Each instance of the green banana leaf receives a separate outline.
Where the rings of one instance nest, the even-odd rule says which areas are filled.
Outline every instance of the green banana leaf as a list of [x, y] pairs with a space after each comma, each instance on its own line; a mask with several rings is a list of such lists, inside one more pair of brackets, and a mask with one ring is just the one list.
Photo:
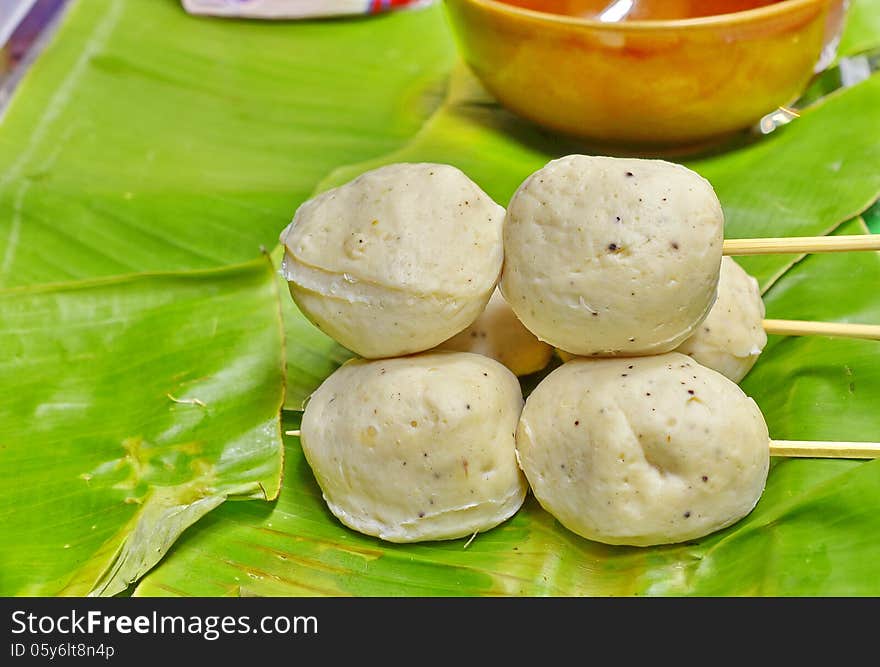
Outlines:
[[[560, 154], [591, 151], [589, 146], [552, 136], [499, 108], [456, 59], [442, 5], [363, 20], [264, 23], [190, 18], [174, 0], [79, 0], [21, 86], [0, 125], [0, 270], [0, 286], [9, 287], [137, 272], [204, 269], [247, 260], [276, 245], [278, 234], [305, 198], [377, 165], [402, 160], [434, 160], [459, 165], [503, 205], [525, 175]], [[463, 541], [403, 546], [380, 543], [342, 528], [325, 508], [295, 438], [287, 436], [284, 485], [276, 502], [226, 503], [199, 519], [136, 589], [138, 595], [181, 594], [529, 595], [540, 594], [876, 594], [876, 548], [871, 541], [880, 497], [875, 463], [793, 460], [776, 463], [760, 505], [744, 522], [697, 544], [642, 550], [605, 547], [568, 534], [532, 501], [508, 523], [465, 546]], [[687, 161], [715, 184], [725, 209], [728, 236], [824, 234], [866, 209], [880, 193], [880, 78], [835, 93], [768, 137], [745, 137], [725, 151]], [[773, 436], [877, 439], [877, 344], [833, 341], [812, 351], [774, 341], [744, 384], [766, 410]], [[197, 515], [176, 524], [165, 515], [107, 530], [102, 541], [87, 542], [88, 520], [69, 519], [60, 549], [48, 530], [32, 536], [29, 549], [5, 542], [18, 573], [2, 587], [16, 593], [112, 593], [145, 573], [161, 558], [134, 554], [125, 561], [138, 566], [113, 570], [118, 544], [161, 540], [165, 548]], [[833, 308], [822, 317], [876, 321], [877, 254], [863, 252], [842, 266], [826, 264], [832, 256], [796, 257], [751, 258], [742, 263], [761, 279], [773, 317], [777, 292], [780, 312], [803, 312], [814, 297]], [[274, 302], [225, 279], [228, 325], [276, 320], [280, 295], [287, 355], [286, 407], [295, 408], [348, 354], [298, 314], [277, 275], [272, 278]], [[16, 509], [23, 524], [37, 519], [52, 496], [7, 488], [0, 492], [0, 517]], [[872, 0], [857, 0], [842, 45], [843, 54], [871, 46]], [[165, 297], [168, 286], [147, 273], [118, 288], [133, 312]], [[100, 387], [114, 376], [108, 366], [71, 368], [55, 381]], [[212, 371], [223, 377], [252, 374], [235, 352], [217, 350]], [[30, 489], [71, 483], [61, 456], [50, 460]], [[0, 381], [0, 396], [13, 396], [28, 361], [15, 356]], [[99, 444], [92, 419], [81, 415], [70, 427], [84, 447]], [[232, 383], [221, 397], [243, 405], [223, 416], [242, 420], [256, 410]], [[160, 377], [163, 365], [150, 358], [124, 386], [140, 391], [141, 376]], [[153, 338], [156, 356], [175, 353], [173, 328]], [[88, 303], [72, 303], [64, 313], [87, 327], [91, 314]], [[230, 429], [218, 426], [209, 442], [213, 452], [223, 452]], [[12, 462], [32, 455], [18, 437], [6, 454]], [[149, 479], [150, 491], [179, 483], [171, 472]], [[829, 293], [800, 292], [795, 286], [830, 280]], [[10, 411], [16, 434], [37, 428], [14, 421], [27, 410]], [[833, 417], [844, 408], [850, 425], [836, 429]], [[855, 262], [864, 267], [864, 282], [851, 282]], [[285, 428], [296, 428], [298, 413], [284, 413]], [[75, 282], [50, 287], [59, 292], [78, 289]], [[262, 407], [277, 415], [278, 402], [266, 401]], [[97, 345], [102, 361], [116, 356]], [[171, 401], [178, 409], [202, 406]], [[131, 428], [143, 421], [132, 411]]]
[[864, 52], [880, 47], [880, 0], [850, 0], [847, 13], [845, 27], [838, 48], [838, 56], [843, 57]]
[[869, 231], [873, 233], [880, 233], [880, 201], [878, 201], [870, 208], [862, 214], [864, 220]]
[[196, 272], [135, 275], [0, 291], [0, 520], [5, 528], [0, 545], [0, 595], [108, 595], [120, 592], [158, 562], [180, 533], [228, 497], [274, 499], [281, 484], [282, 449], [279, 414], [283, 388], [282, 332], [276, 281], [269, 261], [262, 259], [238, 267]]
[[0, 240], [0, 287], [136, 272], [207, 268], [253, 259], [262, 247], [273, 248], [296, 207], [332, 167], [389, 152], [413, 134], [433, 107], [454, 54], [448, 32], [436, 29], [439, 16], [435, 13], [388, 14], [369, 21], [279, 23], [228, 21], [189, 17], [176, 0], [73, 0], [59, 32], [19, 86], [0, 130]]

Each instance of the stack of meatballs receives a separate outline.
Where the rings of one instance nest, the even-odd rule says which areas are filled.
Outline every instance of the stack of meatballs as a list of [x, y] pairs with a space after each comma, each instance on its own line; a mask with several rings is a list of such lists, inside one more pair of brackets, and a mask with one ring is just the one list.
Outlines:
[[[573, 533], [603, 543], [643, 546], [693, 540], [736, 522], [750, 512], [762, 494], [769, 469], [769, 434], [759, 407], [737, 386], [764, 347], [763, 306], [755, 280], [722, 254], [724, 215], [711, 184], [692, 170], [667, 161], [571, 155], [553, 161], [527, 177], [504, 209], [455, 166], [426, 163], [395, 164], [377, 169], [304, 202], [280, 237], [285, 251], [281, 269], [296, 305], [315, 325], [357, 355], [327, 378], [304, 405], [301, 445], [330, 510], [347, 527], [391, 542], [454, 539], [489, 530], [516, 514], [530, 489], [542, 507]], [[545, 370], [555, 352], [566, 361], [544, 376], [525, 402], [518, 377]]]

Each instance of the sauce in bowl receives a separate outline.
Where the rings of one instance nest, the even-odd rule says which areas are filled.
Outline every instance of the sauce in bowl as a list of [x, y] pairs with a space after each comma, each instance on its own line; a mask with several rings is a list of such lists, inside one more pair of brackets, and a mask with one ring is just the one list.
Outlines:
[[678, 20], [734, 13], [776, 4], [786, 0], [500, 0], [505, 4], [541, 12], [609, 22], [657, 20]]

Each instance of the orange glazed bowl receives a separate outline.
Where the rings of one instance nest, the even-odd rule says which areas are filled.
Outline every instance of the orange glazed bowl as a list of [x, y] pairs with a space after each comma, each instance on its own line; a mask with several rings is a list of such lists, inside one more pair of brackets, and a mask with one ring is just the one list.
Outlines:
[[[512, 111], [552, 130], [612, 145], [681, 146], [703, 144], [755, 125], [767, 113], [795, 101], [817, 69], [828, 65], [840, 36], [846, 0], [721, 1], [639, 0], [444, 0], [463, 58], [492, 95]], [[762, 7], [695, 17], [687, 11], [749, 6]], [[618, 22], [608, 13], [641, 8]], [[690, 18], [665, 18], [677, 8]], [[576, 11], [587, 16], [571, 16]]]

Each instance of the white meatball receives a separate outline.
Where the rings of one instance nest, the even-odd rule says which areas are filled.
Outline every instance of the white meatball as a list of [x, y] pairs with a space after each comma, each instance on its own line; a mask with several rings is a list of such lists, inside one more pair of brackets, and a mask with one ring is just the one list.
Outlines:
[[344, 524], [360, 532], [394, 542], [458, 538], [492, 528], [517, 512], [523, 501], [528, 487], [515, 458], [515, 431], [523, 403], [519, 382], [509, 370], [488, 357], [468, 353], [434, 352], [406, 357], [372, 361], [350, 360], [331, 375], [312, 396], [305, 409], [301, 429], [302, 448], [332, 513]]
[[[707, 317], [697, 328], [676, 350], [693, 358], [701, 364], [719, 372], [735, 382], [739, 382], [754, 365], [767, 342], [767, 337], [763, 327], [765, 308], [760, 292], [757, 280], [748, 274], [731, 258], [723, 256], [718, 286], [718, 296]], [[565, 362], [578, 357], [557, 348], [556, 353]]]
[[518, 319], [509, 305], [497, 289], [493, 294], [483, 313], [466, 329], [440, 345], [436, 349], [470, 352], [490, 357], [503, 364], [516, 375], [520, 376], [538, 372], [547, 366], [553, 353], [553, 348], [535, 337]]
[[733, 382], [684, 355], [674, 352], [652, 357], [594, 360], [577, 358], [562, 365], [541, 382], [527, 400], [517, 432], [517, 454], [538, 502], [567, 528], [588, 539], [610, 544], [643, 546], [680, 542], [701, 537], [738, 521], [753, 509], [764, 490], [769, 466], [769, 434], [759, 407]]
[[504, 227], [504, 267], [500, 285], [504, 295], [523, 324], [543, 341], [575, 355], [624, 356], [655, 354], [672, 350], [690, 335], [707, 314], [715, 298], [722, 251], [723, 212], [709, 181], [683, 166], [663, 161], [572, 155], [553, 161], [527, 178], [509, 202]]
[[697, 328], [694, 333], [678, 347], [677, 351], [690, 356], [703, 365], [716, 370], [735, 382], [739, 382], [754, 365], [767, 342], [767, 336], [763, 327], [765, 308], [756, 279], [748, 274], [730, 256], [722, 259], [717, 299], [707, 317]]
[[344, 185], [321, 194], [301, 205], [289, 226], [280, 235], [286, 251], [282, 268], [293, 298], [303, 313], [328, 335], [361, 356], [371, 358], [401, 355], [430, 349], [470, 325], [483, 310], [497, 284], [503, 259], [501, 233], [504, 211], [461, 171], [449, 165], [404, 163], [382, 167], [366, 173]]

